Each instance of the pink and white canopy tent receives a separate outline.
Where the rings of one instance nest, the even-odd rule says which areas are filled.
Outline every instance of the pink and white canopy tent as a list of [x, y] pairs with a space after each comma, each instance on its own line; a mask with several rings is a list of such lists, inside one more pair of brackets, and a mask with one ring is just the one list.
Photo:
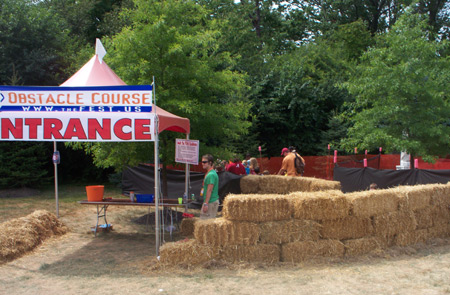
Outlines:
[[109, 86], [126, 85], [126, 83], [119, 78], [110, 68], [104, 61], [100, 62], [99, 56], [96, 54], [80, 69], [72, 76], [60, 86]]
[[[70, 87], [89, 86], [115, 86], [126, 85], [103, 60], [103, 56], [107, 53], [104, 48], [99, 39], [96, 40], [96, 54], [79, 70], [71, 77], [61, 85]], [[154, 136], [155, 172], [155, 176], [159, 174], [159, 147], [158, 134], [165, 130], [183, 133], [185, 133], [189, 140], [190, 128], [190, 123], [189, 119], [177, 116], [153, 104], [152, 109], [155, 114], [155, 130], [158, 130]], [[155, 222], [156, 226], [155, 230], [156, 240], [156, 255], [159, 256], [159, 251], [160, 241], [159, 237], [160, 233], [159, 223], [159, 187], [160, 189], [159, 177], [155, 177]], [[188, 195], [189, 165], [186, 165], [185, 195]]]
[[[115, 86], [126, 85], [105, 62], [101, 60], [98, 54], [96, 54], [78, 71], [60, 86], [76, 87], [77, 86]], [[160, 133], [165, 130], [189, 134], [190, 132], [190, 123], [189, 119], [177, 116], [157, 106], [153, 105], [153, 109], [155, 110], [159, 120], [158, 132]]]

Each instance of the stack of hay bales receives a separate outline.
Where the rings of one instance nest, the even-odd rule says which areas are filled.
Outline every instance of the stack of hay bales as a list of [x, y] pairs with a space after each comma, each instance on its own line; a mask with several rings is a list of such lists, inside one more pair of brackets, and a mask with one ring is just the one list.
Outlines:
[[194, 232], [195, 224], [199, 219], [198, 217], [195, 217], [191, 218], [183, 218], [181, 222], [180, 229], [180, 234], [184, 236], [189, 236], [193, 235]]
[[425, 242], [430, 239], [438, 237], [447, 237], [450, 233], [450, 184], [445, 185], [439, 184], [431, 184], [429, 185], [407, 186], [390, 189], [356, 193], [349, 194], [348, 197], [352, 204], [352, 215], [362, 217], [368, 217], [372, 219], [374, 230], [374, 237], [382, 247], [411, 245], [421, 242]]
[[0, 263], [12, 260], [23, 255], [25, 253], [32, 250], [41, 243], [45, 239], [54, 235], [61, 235], [67, 233], [67, 228], [63, 223], [59, 221], [55, 215], [43, 210], [38, 210], [24, 217], [10, 220], [0, 224]]
[[[161, 247], [161, 260], [172, 264], [181, 263], [193, 264], [205, 262], [211, 259], [222, 260], [234, 263], [242, 261], [272, 263], [279, 262], [298, 262], [317, 257], [341, 257], [365, 254], [375, 250], [389, 247], [410, 245], [438, 237], [448, 237], [450, 233], [450, 185], [437, 184], [395, 188], [384, 190], [367, 191], [344, 194], [338, 190], [331, 190], [294, 192], [289, 194], [274, 194], [280, 191], [266, 184], [265, 189], [272, 189], [272, 193], [260, 195], [255, 194], [237, 195], [230, 195], [225, 199], [222, 218], [211, 220], [200, 220], [195, 223], [194, 239], [180, 246], [172, 242]], [[289, 188], [291, 178], [281, 177]]]
[[340, 182], [308, 177], [295, 177], [275, 175], [260, 176], [258, 175], [248, 175], [241, 178], [240, 183], [241, 194], [287, 194], [293, 192], [308, 192], [313, 191], [336, 190], [340, 190]]
[[[318, 230], [318, 235], [314, 235], [314, 239], [291, 241], [282, 245], [281, 261], [292, 262], [301, 262], [308, 258], [321, 257], [343, 257], [345, 249], [344, 245], [339, 239], [342, 235], [346, 233], [348, 223], [344, 218], [349, 217], [350, 205], [342, 192], [337, 190], [306, 193], [304, 192], [293, 193], [289, 195], [293, 208], [293, 220], [300, 220], [315, 223]], [[340, 222], [329, 222], [335, 220]]]

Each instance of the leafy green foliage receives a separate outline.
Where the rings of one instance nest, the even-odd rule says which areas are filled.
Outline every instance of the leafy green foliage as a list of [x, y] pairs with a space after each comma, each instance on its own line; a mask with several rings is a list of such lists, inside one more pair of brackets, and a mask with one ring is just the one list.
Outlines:
[[[320, 154], [329, 143], [336, 147], [340, 143], [349, 150], [357, 147], [370, 150], [382, 146], [389, 151], [405, 150], [429, 158], [448, 153], [449, 143], [448, 67], [449, 1], [431, 0], [394, 0], [390, 1], [354, 0], [312, 0], [304, 1], [224, 0], [163, 1], [125, 0], [0, 0], [0, 83], [18, 85], [58, 85], [77, 70], [92, 56], [95, 37], [101, 38], [108, 51], [105, 61], [129, 84], [150, 84], [155, 76], [157, 104], [168, 111], [191, 120], [191, 138], [201, 140], [201, 153], [211, 153], [226, 160], [236, 153], [255, 155], [260, 144], [265, 156], [279, 156], [280, 148], [288, 145], [296, 145], [303, 154]], [[153, 143], [77, 143], [70, 146], [88, 151], [98, 167], [114, 167], [120, 171], [123, 166], [153, 161]], [[91, 167], [91, 158], [66, 148], [61, 166], [68, 164], [72, 169], [67, 178], [93, 179], [102, 172]], [[165, 165], [173, 162], [174, 139], [183, 135], [165, 131], [161, 135], [161, 160]], [[34, 148], [26, 146], [33, 160], [39, 149], [36, 142]], [[1, 171], [9, 171], [16, 166], [2, 163]], [[8, 151], [11, 143], [1, 142], [0, 150]], [[7, 157], [22, 158], [21, 154], [10, 151]], [[45, 148], [45, 161], [51, 156], [51, 149]], [[51, 169], [46, 162], [41, 171]]]
[[118, 17], [120, 10], [124, 7], [132, 7], [132, 0], [44, 0], [39, 3], [50, 11], [64, 19], [64, 26], [73, 40], [80, 46], [87, 44], [95, 44], [95, 39], [114, 34], [120, 31], [127, 21]]
[[[252, 110], [256, 119], [252, 128], [253, 132], [258, 134], [258, 140], [265, 144], [270, 155], [278, 155], [282, 147], [290, 145], [296, 146], [302, 154], [313, 155], [323, 152], [328, 143], [337, 143], [346, 132], [347, 123], [338, 117], [342, 109], [343, 102], [353, 99], [339, 85], [346, 81], [359, 56], [364, 52], [371, 42], [370, 34], [362, 22], [355, 23], [339, 26], [333, 34], [326, 35], [320, 38], [315, 42], [303, 46], [289, 54], [285, 54], [270, 65], [272, 70], [258, 86], [253, 88], [253, 95], [254, 106]], [[271, 139], [278, 138], [277, 142]]]
[[21, 142], [3, 142], [0, 146], [0, 169], [0, 187], [3, 188], [28, 187], [38, 187], [47, 183], [49, 183], [50, 179], [45, 166], [51, 161], [51, 153], [49, 153], [51, 145], [47, 143]]
[[[208, 18], [209, 11], [191, 1], [175, 1], [135, 1], [136, 9], [125, 10], [125, 17], [131, 20], [132, 24], [106, 43], [109, 50], [108, 62], [116, 71], [121, 78], [129, 84], [152, 84], [152, 76], [156, 77], [156, 93], [157, 105], [170, 112], [190, 119], [191, 129], [191, 138], [201, 140], [201, 153], [212, 153], [217, 156], [224, 157], [230, 156], [234, 149], [229, 145], [230, 141], [246, 133], [250, 124], [245, 120], [250, 106], [245, 97], [246, 87], [243, 75], [232, 70], [234, 63], [228, 52], [219, 51], [218, 46], [221, 35], [217, 22]], [[112, 165], [118, 169], [122, 169], [124, 165], [131, 165], [142, 161], [149, 162], [152, 158], [152, 144], [84, 144], [85, 148], [94, 155], [95, 162], [105, 167]], [[160, 138], [162, 162], [166, 164], [171, 162], [174, 156], [174, 138], [181, 135], [163, 131]]]
[[308, 20], [310, 21], [311, 29], [317, 35], [330, 31], [334, 31], [338, 25], [347, 24], [360, 20], [363, 20], [372, 35], [384, 31], [394, 25], [399, 16], [404, 12], [405, 8], [414, 1], [408, 0], [392, 0], [388, 1], [384, 0], [310, 0], [306, 1], [299, 1], [299, 5], [305, 12], [308, 16]]
[[51, 13], [41, 5], [35, 4], [30, 0], [0, 0], [0, 84], [29, 85], [57, 85], [59, 81], [65, 65], [62, 55], [64, 44], [68, 41], [66, 32], [61, 30], [62, 20]]
[[349, 91], [357, 97], [352, 117], [354, 125], [349, 131], [349, 139], [345, 140], [345, 146], [350, 149], [356, 146], [363, 150], [377, 146], [383, 146], [388, 151], [406, 151], [415, 156], [421, 156], [429, 160], [436, 156], [445, 155], [450, 147], [449, 137], [450, 133], [449, 117], [450, 109], [448, 94], [450, 90], [450, 61], [448, 57], [440, 54], [448, 50], [449, 42], [442, 42], [430, 41], [426, 23], [420, 16], [407, 13], [401, 18], [389, 33], [379, 38], [376, 46], [365, 54], [361, 63], [347, 85]]
[[[346, 92], [335, 86], [339, 80], [327, 76], [333, 72], [341, 71], [339, 63], [327, 49], [319, 46], [312, 45], [304, 50], [299, 50], [293, 54], [284, 56], [275, 67], [265, 83], [261, 85], [261, 92], [263, 96], [255, 104], [254, 110], [258, 119], [257, 125], [262, 131], [259, 135], [259, 140], [265, 143], [270, 153], [276, 155], [283, 146], [294, 145], [304, 154], [315, 154], [319, 150], [320, 136], [321, 132], [327, 129], [328, 122], [331, 112], [339, 108], [346, 98]], [[277, 137], [277, 141], [270, 140]]]

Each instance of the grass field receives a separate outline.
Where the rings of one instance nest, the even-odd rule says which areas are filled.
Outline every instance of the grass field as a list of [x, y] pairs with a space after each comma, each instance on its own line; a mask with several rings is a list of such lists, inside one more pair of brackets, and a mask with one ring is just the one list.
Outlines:
[[[210, 263], [194, 269], [182, 269], [175, 267], [158, 267], [155, 255], [155, 236], [153, 228], [132, 222], [147, 213], [149, 209], [120, 206], [113, 206], [108, 209], [108, 222], [113, 224], [114, 230], [94, 237], [90, 229], [96, 222], [95, 206], [82, 206], [76, 202], [87, 198], [83, 185], [60, 186], [59, 196], [60, 220], [69, 227], [70, 232], [63, 236], [49, 239], [32, 252], [20, 258], [0, 266], [0, 294], [123, 294], [334, 294], [450, 294], [450, 239], [435, 240], [430, 244], [404, 248], [397, 248], [354, 259], [318, 260], [296, 265], [282, 263], [272, 266], [261, 264], [250, 264], [230, 265], [218, 263]], [[41, 208], [55, 213], [55, 200], [53, 187], [39, 191], [18, 192], [16, 197], [0, 197], [0, 222], [26, 215]], [[112, 187], [106, 187], [105, 197], [120, 197], [120, 191]], [[176, 232], [172, 240], [185, 239]], [[170, 235], [166, 232], [163, 240], [170, 241]]]

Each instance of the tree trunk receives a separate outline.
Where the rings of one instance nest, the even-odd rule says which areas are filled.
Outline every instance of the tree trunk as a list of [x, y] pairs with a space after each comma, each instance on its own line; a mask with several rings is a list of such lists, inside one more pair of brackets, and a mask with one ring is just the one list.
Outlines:
[[257, 35], [260, 40], [261, 37], [261, 19], [260, 8], [259, 6], [260, 2], [261, 1], [257, 0], [255, 2], [255, 15], [252, 19], [252, 22]]

